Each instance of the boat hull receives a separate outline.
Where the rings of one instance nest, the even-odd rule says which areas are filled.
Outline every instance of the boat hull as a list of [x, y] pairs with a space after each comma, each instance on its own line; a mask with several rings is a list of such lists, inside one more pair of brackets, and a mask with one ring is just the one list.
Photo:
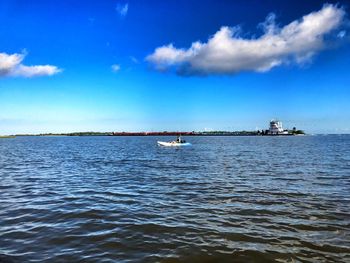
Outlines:
[[184, 143], [170, 142], [166, 142], [158, 141], [158, 143], [157, 141], [158, 145], [162, 146], [173, 147], [189, 146], [192, 144], [190, 143], [186, 143], [188, 142]]

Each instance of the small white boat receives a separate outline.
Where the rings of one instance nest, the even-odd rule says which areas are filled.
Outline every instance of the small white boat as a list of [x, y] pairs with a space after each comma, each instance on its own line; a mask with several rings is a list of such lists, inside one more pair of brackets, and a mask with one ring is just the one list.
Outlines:
[[186, 142], [182, 143], [177, 142], [175, 141], [169, 142], [157, 141], [158, 145], [163, 146], [191, 146], [191, 143]]
[[187, 142], [186, 141], [181, 139], [181, 135], [180, 137], [179, 135], [175, 141], [167, 142], [157, 141], [158, 145], [163, 146], [189, 146], [192, 144]]

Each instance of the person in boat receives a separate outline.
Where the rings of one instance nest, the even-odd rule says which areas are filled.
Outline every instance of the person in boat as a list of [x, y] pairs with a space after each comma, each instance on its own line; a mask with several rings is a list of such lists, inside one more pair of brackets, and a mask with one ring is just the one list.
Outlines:
[[185, 143], [185, 140], [183, 140], [182, 141], [181, 136], [177, 136], [176, 142], [179, 143]]

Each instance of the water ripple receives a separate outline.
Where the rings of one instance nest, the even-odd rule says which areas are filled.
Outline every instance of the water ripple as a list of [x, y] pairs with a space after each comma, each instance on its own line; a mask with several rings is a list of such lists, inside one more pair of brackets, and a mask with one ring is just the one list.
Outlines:
[[174, 149], [157, 147], [157, 137], [18, 137], [14, 139], [0, 141], [0, 262], [163, 262], [167, 263], [180, 262], [350, 262], [350, 136], [336, 136], [272, 137], [194, 137], [188, 138], [194, 145], [189, 148]]

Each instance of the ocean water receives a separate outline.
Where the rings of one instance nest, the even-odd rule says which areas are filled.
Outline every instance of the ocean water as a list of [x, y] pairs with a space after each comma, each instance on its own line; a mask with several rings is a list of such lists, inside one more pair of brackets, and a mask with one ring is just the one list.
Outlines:
[[324, 136], [268, 137], [186, 137], [194, 146], [183, 148], [166, 148], [157, 146], [155, 141], [174, 139], [163, 137], [19, 137], [12, 139], [0, 139], [0, 262], [350, 262], [350, 135], [329, 135]]

